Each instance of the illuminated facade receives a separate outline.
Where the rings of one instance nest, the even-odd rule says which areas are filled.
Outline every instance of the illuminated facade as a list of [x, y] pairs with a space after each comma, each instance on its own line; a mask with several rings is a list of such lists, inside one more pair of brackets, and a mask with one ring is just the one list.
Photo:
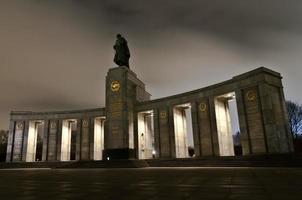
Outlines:
[[[260, 154], [273, 154], [293, 152], [293, 146], [287, 118], [282, 83], [280, 74], [266, 68], [262, 67], [235, 77], [224, 82], [189, 92], [150, 101], [150, 94], [146, 92], [144, 83], [138, 79], [136, 74], [126, 67], [117, 67], [109, 70], [106, 79], [106, 108], [102, 108], [74, 111], [46, 112], [11, 112], [10, 129], [7, 151], [7, 162], [61, 161], [84, 160], [130, 159], [181, 158], [197, 158], [207, 156], [226, 156]], [[237, 122], [239, 133], [235, 134], [232, 128]], [[233, 137], [237, 137], [236, 144]], [[235, 113], [236, 118], [232, 117]]]

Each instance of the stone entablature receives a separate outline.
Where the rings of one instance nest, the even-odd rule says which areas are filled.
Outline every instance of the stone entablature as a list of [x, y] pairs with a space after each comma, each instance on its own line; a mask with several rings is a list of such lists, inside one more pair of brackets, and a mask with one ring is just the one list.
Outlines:
[[[90, 124], [94, 124], [94, 119], [100, 117], [106, 118], [105, 108], [97, 108], [95, 109], [76, 110], [66, 111], [40, 112], [22, 111], [12, 111], [10, 119], [10, 132], [8, 140], [7, 157], [7, 161], [26, 161], [27, 149], [27, 138], [28, 138], [30, 122], [42, 122], [44, 127], [43, 133], [43, 152], [42, 161], [53, 161], [60, 160], [60, 155], [57, 153], [60, 152], [60, 148], [59, 139], [62, 133], [62, 125], [64, 120], [76, 120], [78, 128], [77, 131], [77, 149], [83, 149], [80, 143], [81, 138], [86, 128], [88, 128]], [[80, 151], [78, 151], [76, 157], [76, 161], [81, 159]], [[91, 144], [85, 146], [93, 146], [93, 140], [91, 137]], [[91, 158], [93, 158], [93, 152], [91, 152]], [[92, 132], [94, 127], [91, 127]]]
[[53, 119], [57, 119], [82, 118], [83, 114], [91, 117], [96, 116], [104, 116], [106, 115], [105, 110], [105, 108], [96, 108], [94, 109], [76, 110], [62, 111], [42, 112], [22, 111], [12, 111], [10, 116], [11, 116], [10, 120], [30, 120]]
[[[153, 158], [176, 158], [187, 155], [185, 143], [178, 143], [186, 127], [184, 123], [185, 109], [190, 108], [194, 146], [194, 155], [198, 157], [231, 155], [233, 151], [230, 147], [233, 143], [228, 139], [230, 136], [228, 99], [232, 98], [236, 99], [240, 131], [240, 139], [243, 155], [285, 153], [293, 152], [292, 138], [289, 129], [282, 84], [280, 74], [264, 67], [236, 76], [229, 80], [210, 86], [184, 93], [158, 99], [150, 100], [150, 94], [146, 92], [144, 83], [138, 79], [135, 73], [125, 67], [111, 68], [106, 76], [106, 108], [70, 111], [46, 112], [11, 112], [10, 129], [7, 152], [7, 162], [30, 161], [28, 152], [35, 151], [36, 146], [30, 147], [29, 138], [36, 138], [39, 130], [43, 133], [43, 140], [42, 161], [69, 160], [73, 150], [75, 160], [88, 160], [116, 158], [138, 158], [142, 159], [149, 158], [154, 151]], [[143, 139], [148, 132], [151, 139]]]
[[[217, 135], [217, 119], [215, 115], [215, 97], [230, 93], [235, 92], [237, 105], [240, 128], [240, 136], [244, 155], [253, 154], [280, 153], [293, 152], [292, 138], [288, 128], [288, 122], [285, 105], [281, 74], [263, 67], [251, 71], [228, 80], [211, 86], [180, 94], [162, 98], [144, 102], [140, 102], [136, 104], [136, 111], [139, 112], [146, 110], [154, 110], [155, 120], [156, 150], [162, 153], [161, 157], [175, 157], [175, 149], [173, 119], [173, 107], [180, 104], [191, 103], [192, 109], [193, 132], [195, 152], [196, 156], [219, 156], [219, 147]], [[166, 113], [164, 118], [162, 113]], [[166, 141], [161, 144], [161, 140]]]

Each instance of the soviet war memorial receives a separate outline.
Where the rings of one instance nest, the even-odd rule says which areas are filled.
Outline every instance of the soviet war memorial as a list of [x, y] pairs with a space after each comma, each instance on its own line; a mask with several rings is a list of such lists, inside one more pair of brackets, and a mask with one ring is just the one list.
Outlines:
[[282, 83], [280, 73], [261, 67], [249, 72], [235, 76], [231, 79], [214, 85], [188, 92], [158, 99], [150, 100], [150, 95], [145, 89], [145, 85], [129, 67], [129, 61], [130, 53], [125, 39], [119, 33], [114, 48], [116, 52], [114, 62], [120, 66], [109, 69], [106, 78], [106, 107], [87, 110], [48, 112], [12, 112], [11, 115], [6, 162], [64, 161], [82, 160], [142, 159], [173, 158], [195, 158], [207, 156], [235, 156], [233, 136], [231, 130], [230, 101], [235, 101], [238, 115], [240, 131], [240, 140], [242, 155], [257, 155], [290, 153], [294, 151], [292, 138], [289, 128]]
[[302, 10], [302, 2], [294, 1], [285, 3], [279, 0], [260, 2], [251, 1], [239, 2], [235, 0], [224, 2], [206, 1], [126, 1], [48, 1], [4, 1], [0, 2], [0, 199], [115, 199], [142, 199], [146, 200], [165, 199], [301, 199], [302, 191], [300, 184], [302, 177], [302, 133], [301, 58], [302, 46], [300, 14]]

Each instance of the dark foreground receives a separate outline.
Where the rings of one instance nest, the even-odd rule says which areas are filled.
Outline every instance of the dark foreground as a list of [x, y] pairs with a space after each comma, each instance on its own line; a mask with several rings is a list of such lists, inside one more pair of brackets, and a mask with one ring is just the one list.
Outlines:
[[146, 200], [167, 199], [234, 199], [254, 200], [269, 199], [302, 199], [302, 168], [142, 168], [138, 169], [87, 169], [27, 170], [0, 170], [0, 200], [13, 199], [54, 199], [58, 200], [63, 199], [98, 199], [102, 200], [107, 199], [114, 200], [125, 199], [129, 200], [140, 199]]

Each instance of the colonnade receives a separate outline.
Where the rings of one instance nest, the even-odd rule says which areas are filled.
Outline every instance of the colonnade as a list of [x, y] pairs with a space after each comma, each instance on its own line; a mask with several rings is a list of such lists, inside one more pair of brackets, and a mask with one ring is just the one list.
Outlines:
[[104, 148], [104, 127], [105, 117], [100, 116], [88, 119], [76, 119], [40, 120], [11, 121], [12, 132], [9, 136], [8, 152], [7, 157], [7, 161], [11, 161], [15, 162], [22, 161], [30, 162], [39, 161], [60, 161], [83, 160], [102, 160], [102, 152]]

